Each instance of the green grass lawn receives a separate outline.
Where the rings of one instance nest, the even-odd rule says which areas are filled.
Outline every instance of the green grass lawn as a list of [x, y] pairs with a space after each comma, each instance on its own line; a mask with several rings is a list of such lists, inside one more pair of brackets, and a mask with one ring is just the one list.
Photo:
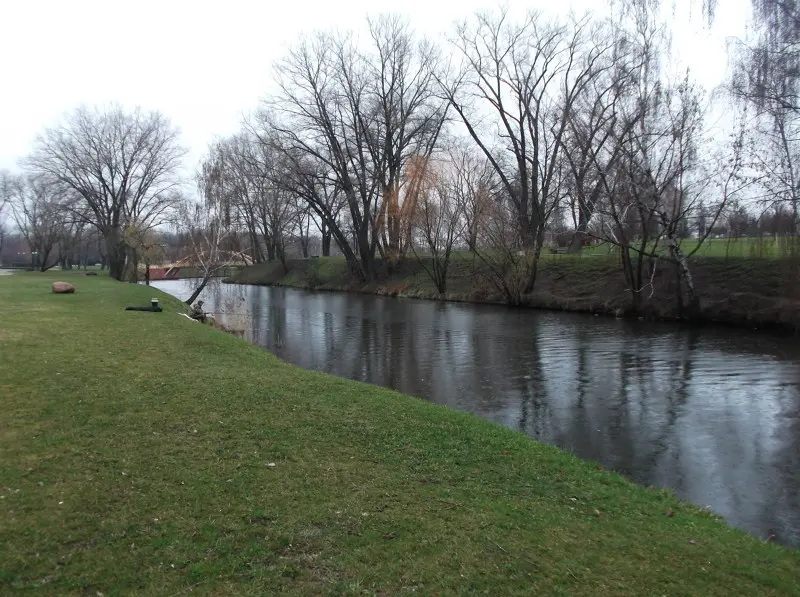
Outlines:
[[[71, 273], [0, 276], [0, 592], [4, 594], [87, 595], [405, 595], [777, 595], [800, 594], [800, 555], [733, 530], [717, 518], [676, 500], [669, 492], [641, 488], [594, 465], [489, 422], [386, 390], [298, 369], [239, 339], [179, 316], [182, 304], [152, 289]], [[147, 304], [151, 295], [161, 296], [164, 313], [125, 312], [126, 304]], [[75, 295], [51, 295], [50, 283], [60, 277], [76, 284]]]
[[[785, 257], [790, 251], [790, 242], [787, 238], [761, 237], [743, 237], [739, 238], [724, 238], [706, 239], [697, 250], [698, 240], [690, 238], [681, 241], [681, 248], [687, 254], [697, 249], [694, 256], [701, 257], [725, 257], [735, 259], [744, 258], [748, 259], [757, 258], [775, 259]], [[617, 256], [620, 248], [608, 243], [585, 246], [579, 253], [564, 253], [552, 254], [546, 246], [541, 255], [545, 261], [551, 259], [572, 259], [580, 257]], [[662, 239], [658, 246], [658, 253], [667, 254], [667, 245]]]

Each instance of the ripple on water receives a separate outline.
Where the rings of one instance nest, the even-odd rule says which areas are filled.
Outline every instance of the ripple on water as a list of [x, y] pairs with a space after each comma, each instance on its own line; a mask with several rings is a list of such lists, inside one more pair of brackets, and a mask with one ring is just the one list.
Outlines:
[[[800, 547], [800, 466], [800, 348], [791, 340], [741, 330], [705, 328], [606, 319], [580, 315], [473, 305], [390, 299], [356, 294], [312, 293], [280, 288], [215, 285], [202, 294], [209, 311], [221, 306], [248, 321], [251, 339], [297, 365], [390, 387], [446, 405], [476, 413], [624, 473], [643, 484], [670, 487], [681, 497], [722, 514], [733, 524], [764, 538], [772, 533], [783, 543]], [[153, 284], [184, 299], [192, 287], [181, 280]]]

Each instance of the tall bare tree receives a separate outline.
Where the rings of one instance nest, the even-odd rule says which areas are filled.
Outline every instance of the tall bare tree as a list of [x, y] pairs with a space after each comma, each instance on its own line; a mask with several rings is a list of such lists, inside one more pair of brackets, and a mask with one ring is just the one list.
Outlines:
[[575, 231], [571, 246], [571, 251], [578, 251], [582, 246], [596, 206], [604, 191], [603, 177], [608, 176], [621, 159], [623, 144], [615, 141], [625, 138], [638, 121], [638, 115], [634, 112], [623, 113], [623, 104], [635, 94], [637, 77], [642, 71], [642, 63], [647, 57], [628, 39], [628, 35], [615, 19], [610, 19], [596, 30], [596, 35], [605, 37], [611, 41], [612, 50], [601, 56], [598, 61], [597, 75], [588, 82], [584, 93], [577, 97], [570, 110], [567, 121], [567, 130], [560, 140], [570, 175], [566, 186], [569, 202], [568, 211], [572, 218]]
[[0, 170], [0, 215], [2, 214], [8, 204], [10, 203], [12, 195], [12, 186], [13, 176], [6, 170]]
[[12, 179], [11, 173], [4, 169], [0, 171], [0, 256], [2, 253], [3, 246], [7, 231], [5, 220], [8, 206], [12, 196], [12, 187], [11, 183]]
[[447, 162], [450, 175], [448, 187], [453, 196], [463, 220], [463, 233], [465, 243], [470, 251], [474, 253], [478, 250], [479, 233], [492, 209], [492, 204], [498, 192], [499, 184], [490, 162], [465, 139], [451, 139], [444, 158]]
[[380, 178], [381, 198], [377, 224], [383, 256], [391, 261], [404, 257], [408, 247], [409, 231], [419, 191], [417, 185], [424, 177], [420, 178], [420, 168], [426, 166], [435, 147], [446, 115], [446, 103], [439, 98], [436, 76], [439, 68], [439, 54], [435, 45], [425, 40], [417, 41], [408, 23], [397, 16], [383, 16], [369, 22], [369, 30], [374, 46], [366, 57], [367, 75], [372, 83], [369, 87], [370, 102], [377, 106], [378, 114], [368, 146], [377, 167], [375, 174]]
[[464, 225], [459, 198], [459, 171], [446, 161], [437, 161], [430, 167], [421, 167], [416, 175], [421, 179], [413, 182], [417, 190], [416, 209], [411, 229], [419, 239], [428, 256], [420, 256], [412, 245], [415, 256], [435, 285], [440, 295], [444, 295], [447, 290], [447, 278], [451, 257], [455, 244], [462, 236]]
[[271, 182], [283, 191], [306, 205], [321, 235], [323, 256], [329, 256], [332, 239], [336, 243], [353, 271], [359, 271], [360, 265], [354, 247], [358, 246], [357, 234], [349, 235], [343, 220], [342, 215], [349, 205], [342, 190], [339, 182], [329, 163], [315, 155], [304, 152], [301, 148], [295, 147], [290, 140], [287, 144], [279, 131], [271, 127], [266, 115], [261, 113], [262, 122], [256, 134], [264, 152], [272, 152], [280, 161], [280, 168], [272, 171], [275, 175]]
[[[748, 121], [746, 146], [748, 155], [743, 165], [749, 170], [753, 170], [761, 187], [758, 197], [764, 210], [777, 209], [791, 213], [792, 224], [788, 233], [795, 237], [798, 232], [798, 213], [800, 198], [800, 2], [796, 0], [752, 0], [752, 17], [745, 37], [734, 42], [731, 47], [732, 66], [727, 88], [731, 96], [747, 109]], [[715, 9], [716, 1], [709, 5]]]
[[[688, 72], [681, 78], [670, 76], [662, 67], [668, 42], [668, 34], [651, 2], [631, 2], [626, 8], [625, 32], [626, 48], [632, 57], [628, 72], [622, 81], [624, 92], [614, 94], [613, 118], [603, 128], [607, 140], [599, 152], [592, 154], [593, 167], [588, 174], [601, 186], [602, 196], [596, 197], [594, 209], [600, 213], [600, 236], [619, 247], [623, 271], [631, 294], [633, 310], [640, 310], [646, 288], [653, 292], [652, 280], [661, 261], [673, 264], [680, 283], [684, 288], [691, 308], [697, 306], [697, 294], [688, 258], [681, 245], [681, 240], [689, 235], [689, 219], [699, 212], [712, 186], [725, 178], [725, 172], [708, 159], [703, 126], [704, 106], [702, 90], [693, 82]], [[716, 207], [715, 222], [729, 196], [729, 175], [721, 199]], [[706, 233], [695, 245], [694, 253], [706, 237]]]
[[13, 216], [15, 223], [27, 242], [31, 253], [38, 255], [40, 271], [46, 271], [58, 262], [50, 257], [64, 235], [66, 214], [62, 208], [63, 190], [57, 185], [42, 178], [19, 176], [8, 181]]
[[[276, 68], [280, 92], [270, 104], [273, 114], [272, 127], [280, 136], [279, 149], [284, 152], [292, 166], [291, 171], [303, 178], [295, 184], [304, 190], [313, 208], [331, 230], [353, 271], [364, 280], [375, 276], [375, 253], [379, 245], [386, 258], [398, 253], [404, 232], [400, 216], [406, 163], [412, 158], [429, 156], [434, 147], [444, 118], [445, 104], [436, 97], [434, 71], [437, 63], [435, 47], [427, 43], [418, 43], [407, 24], [398, 18], [386, 17], [369, 23], [372, 42], [368, 49], [360, 47], [352, 34], [319, 34], [298, 44]], [[344, 197], [354, 234], [353, 243], [320, 202], [320, 173], [331, 178], [335, 189]]]
[[110, 276], [123, 279], [126, 256], [123, 234], [127, 223], [136, 221], [141, 228], [150, 228], [162, 222], [168, 211], [176, 205], [174, 190], [179, 183], [178, 173], [185, 150], [178, 145], [178, 132], [165, 116], [157, 112], [145, 112], [137, 108], [129, 113], [119, 106], [92, 109], [81, 107], [65, 118], [64, 122], [47, 130], [37, 139], [33, 152], [23, 163], [33, 173], [50, 178], [68, 188], [75, 198], [69, 206], [76, 217], [84, 218], [99, 230], [105, 240]]
[[237, 244], [235, 223], [231, 215], [231, 207], [228, 195], [227, 172], [217, 144], [213, 142], [195, 177], [199, 197], [199, 201], [185, 200], [180, 206], [178, 229], [185, 241], [185, 245], [181, 262], [196, 268], [200, 275], [193, 292], [185, 302], [191, 305], [212, 279], [234, 263], [249, 260]]
[[571, 115], [577, 103], [593, 80], [611, 65], [605, 58], [613, 49], [613, 41], [594, 35], [595, 29], [590, 18], [570, 19], [564, 22], [549, 20], [536, 13], [529, 13], [521, 23], [513, 23], [505, 10], [497, 14], [482, 14], [460, 27], [453, 43], [463, 59], [463, 68], [444, 84], [445, 93], [475, 143], [491, 164], [515, 213], [519, 249], [525, 252], [531, 263], [523, 291], [530, 292], [534, 285], [547, 222], [565, 195], [564, 139], [567, 134]]

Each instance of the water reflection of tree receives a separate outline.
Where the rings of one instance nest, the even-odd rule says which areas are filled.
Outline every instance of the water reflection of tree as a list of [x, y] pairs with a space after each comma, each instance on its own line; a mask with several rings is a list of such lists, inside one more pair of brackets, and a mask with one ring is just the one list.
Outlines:
[[288, 351], [285, 342], [287, 335], [287, 315], [285, 305], [281, 304], [270, 304], [267, 309], [267, 330], [269, 341], [269, 346], [271, 350], [280, 356], [293, 356], [297, 359], [300, 359], [301, 355], [299, 351], [292, 351], [292, 344], [288, 344]]
[[659, 485], [663, 484], [657, 472], [665, 467], [664, 458], [671, 455], [670, 464], [672, 468], [669, 485], [679, 493], [685, 490], [686, 476], [683, 471], [681, 458], [682, 452], [680, 448], [681, 441], [677, 434], [679, 417], [685, 412], [685, 407], [689, 399], [695, 356], [698, 346], [698, 331], [694, 328], [676, 329], [668, 341], [676, 352], [675, 357], [667, 361], [668, 369], [666, 377], [670, 384], [663, 394], [665, 415], [663, 424], [660, 429], [655, 429], [651, 443], [651, 449], [637, 469], [642, 477], [640, 482]]
[[263, 302], [262, 297], [263, 291], [262, 287], [252, 286], [248, 294], [248, 306], [250, 313], [250, 327], [249, 338], [253, 343], [264, 346], [266, 337], [265, 330], [266, 321], [263, 315]]
[[[608, 467], [633, 477], [643, 483], [653, 483], [655, 470], [659, 467], [660, 455], [674, 443], [670, 438], [677, 419], [676, 401], [686, 400], [670, 390], [661, 390], [659, 381], [663, 376], [674, 378], [674, 371], [661, 371], [652, 354], [652, 338], [604, 338], [601, 342], [596, 331], [589, 328], [574, 329], [575, 397], [562, 427], [554, 437], [555, 443], [574, 451], [580, 456], [601, 462]], [[680, 337], [670, 339], [669, 344], [674, 347], [682, 342]], [[681, 361], [680, 370], [689, 375], [691, 370]], [[688, 359], [692, 350], [684, 350]], [[598, 351], [598, 343], [604, 348]], [[688, 377], [683, 384], [688, 386]]]
[[764, 536], [773, 535], [778, 541], [800, 547], [800, 437], [800, 369], [794, 367], [791, 371], [792, 380], [784, 385], [784, 394], [780, 420], [784, 423], [785, 427], [774, 430], [774, 440], [780, 442], [780, 448], [775, 451], [772, 463], [772, 477], [781, 481], [775, 492], [771, 492], [769, 501], [764, 504], [764, 510], [771, 515], [768, 526], [764, 529]]

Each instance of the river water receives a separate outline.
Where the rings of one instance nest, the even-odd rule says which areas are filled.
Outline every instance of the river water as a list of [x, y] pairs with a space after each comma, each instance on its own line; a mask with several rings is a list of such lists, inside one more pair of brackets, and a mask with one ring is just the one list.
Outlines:
[[[795, 339], [744, 330], [624, 321], [576, 314], [386, 298], [352, 293], [316, 293], [284, 288], [216, 284], [203, 291], [204, 308], [229, 326], [245, 330], [245, 337], [298, 366], [384, 386], [485, 417], [623, 473], [641, 484], [671, 488], [679, 497], [725, 516], [734, 526], [793, 547], [800, 547], [800, 346]], [[152, 285], [181, 298], [190, 296], [193, 280], [160, 281]]]

